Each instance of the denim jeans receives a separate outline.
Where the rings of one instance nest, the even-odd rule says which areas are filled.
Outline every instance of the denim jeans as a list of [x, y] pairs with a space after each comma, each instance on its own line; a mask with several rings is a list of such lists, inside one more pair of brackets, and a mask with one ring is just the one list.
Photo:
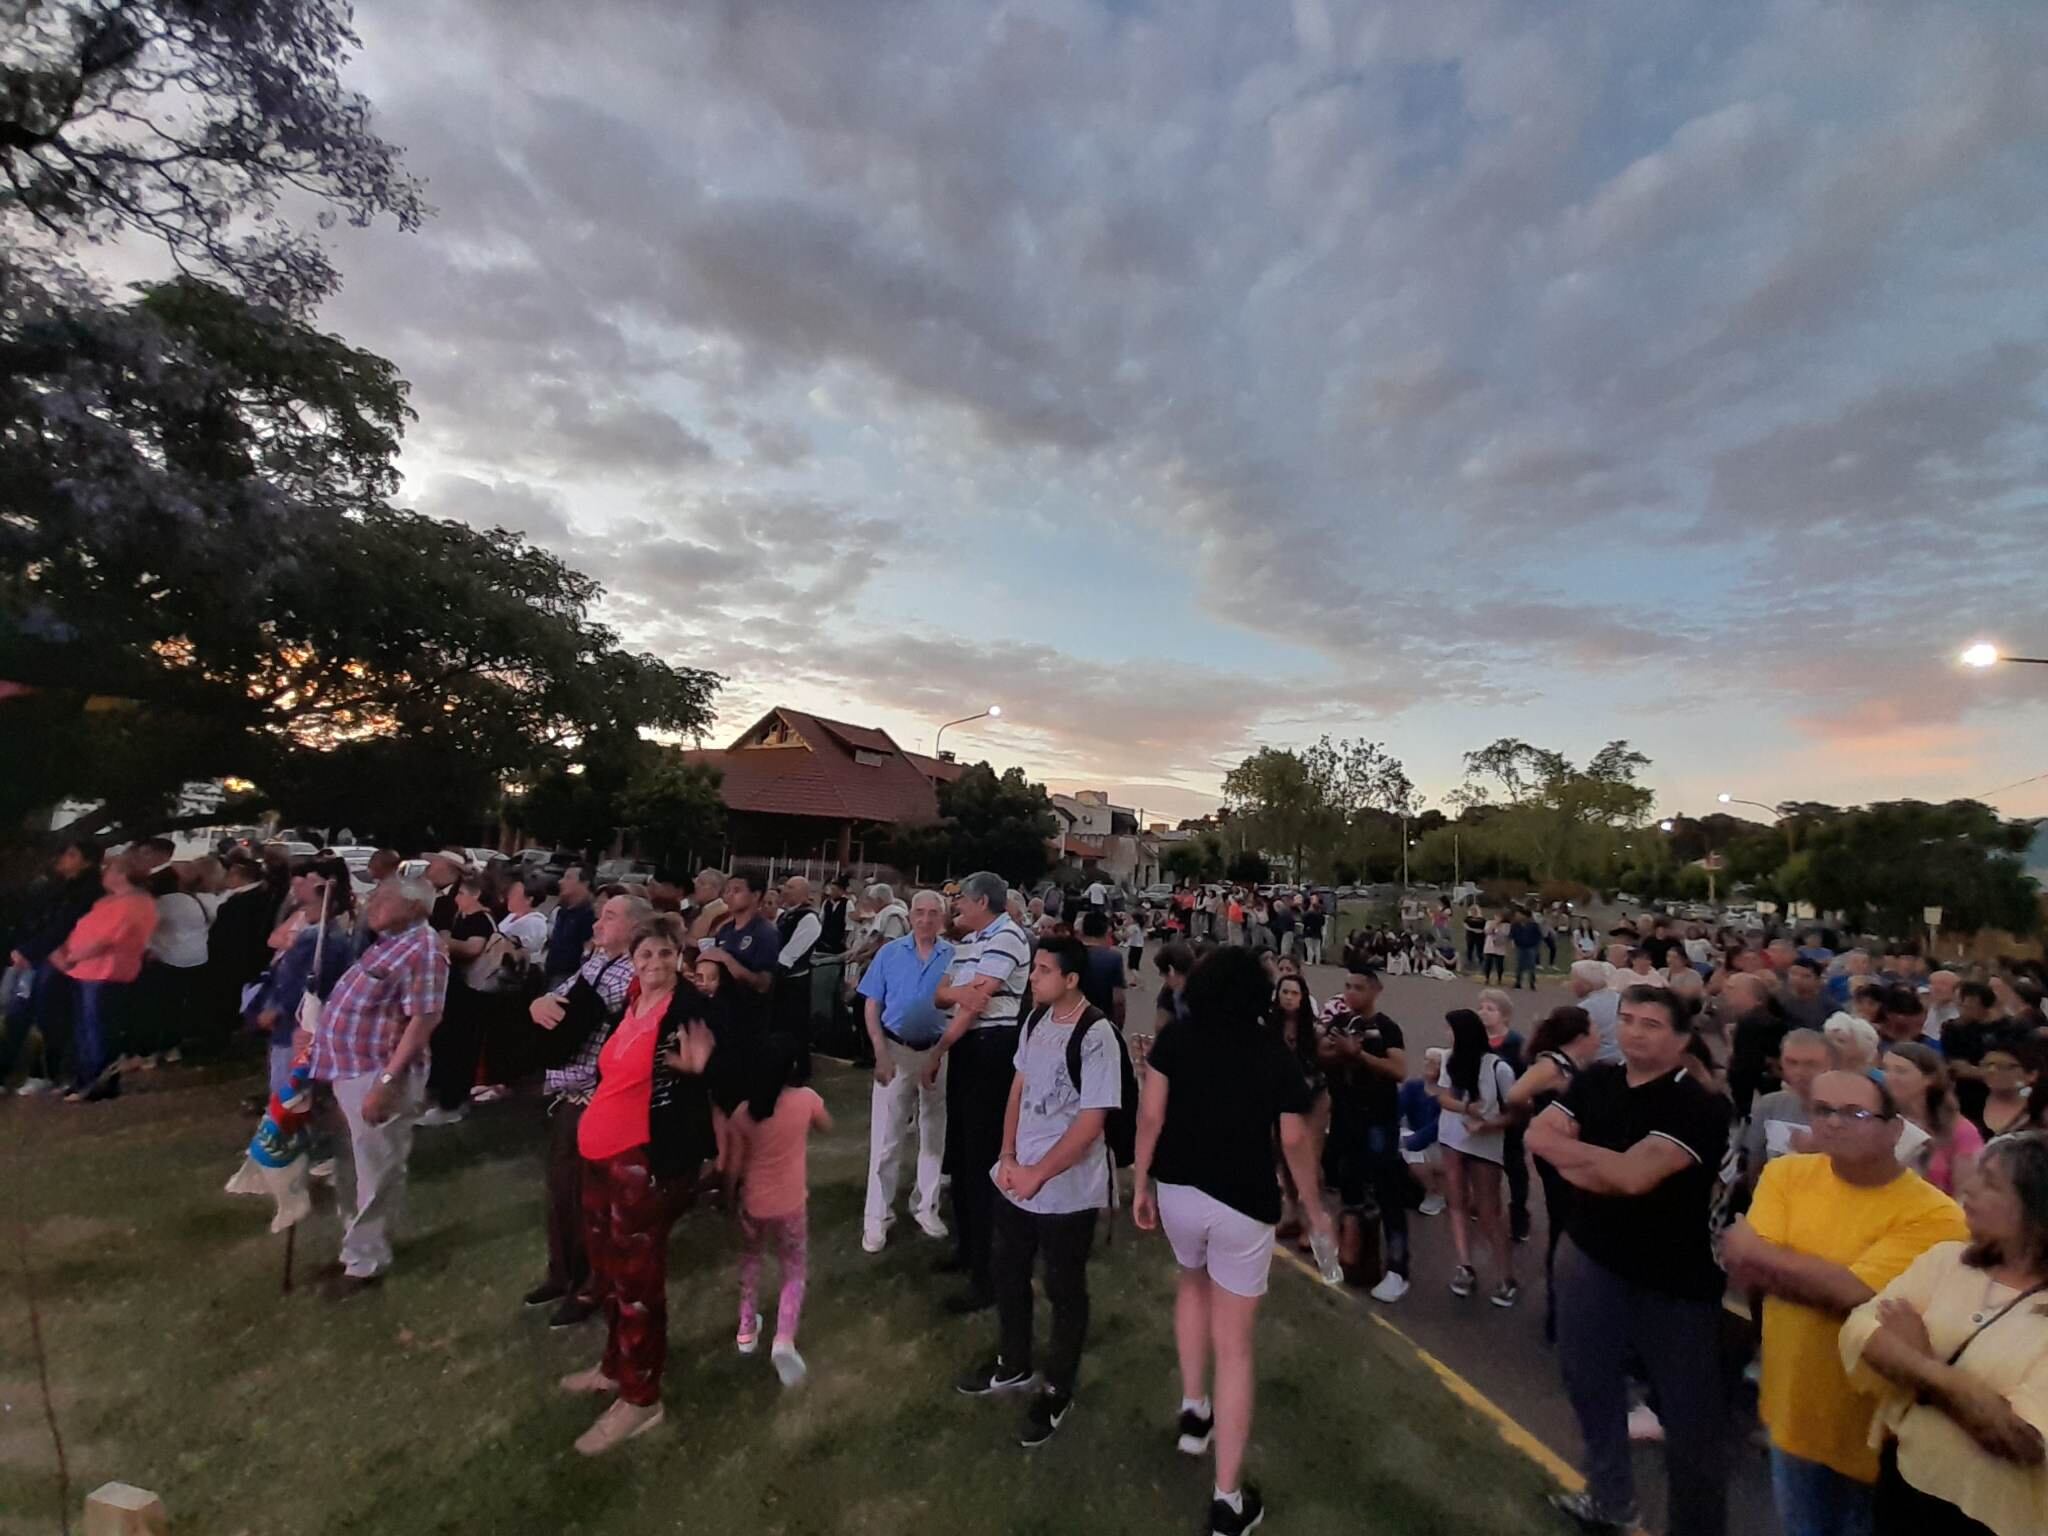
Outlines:
[[42, 1066], [36, 1075], [54, 1080], [63, 1054], [63, 1044], [69, 1037], [68, 1021], [59, 1019], [60, 1010], [70, 1007], [62, 985], [63, 978], [45, 961], [30, 969], [26, 993], [10, 1003], [0, 1030], [0, 1085], [9, 1081], [32, 1029], [40, 1032], [42, 1039]]
[[1369, 1201], [1378, 1208], [1384, 1245], [1382, 1257], [1387, 1270], [1406, 1278], [1410, 1269], [1407, 1196], [1410, 1178], [1401, 1152], [1398, 1124], [1347, 1120], [1333, 1124], [1325, 1152], [1325, 1176], [1337, 1189], [1345, 1212], [1362, 1213]]
[[1774, 1501], [1785, 1536], [1872, 1536], [1874, 1486], [1846, 1476], [1825, 1465], [1789, 1454], [1773, 1446], [1770, 1453]]
[[1525, 978], [1531, 991], [1536, 987], [1538, 963], [1538, 951], [1535, 947], [1523, 948], [1518, 947], [1516, 951], [1516, 970], [1514, 986], [1518, 989], [1522, 988]]
[[72, 981], [70, 987], [73, 1000], [73, 1025], [74, 1085], [80, 1092], [92, 1088], [105, 1068], [120, 1055], [119, 1020], [121, 1010], [134, 983]]

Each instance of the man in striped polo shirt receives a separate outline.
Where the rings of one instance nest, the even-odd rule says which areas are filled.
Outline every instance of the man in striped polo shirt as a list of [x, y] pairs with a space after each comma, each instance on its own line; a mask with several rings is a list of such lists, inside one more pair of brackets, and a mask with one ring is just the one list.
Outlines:
[[951, 1179], [956, 1255], [950, 1267], [967, 1273], [969, 1289], [946, 1302], [949, 1310], [961, 1313], [980, 1311], [995, 1304], [990, 1268], [990, 1242], [995, 1188], [985, 1173], [999, 1158], [1017, 1047], [1022, 1000], [1028, 984], [1032, 943], [1007, 913], [1008, 887], [1002, 876], [984, 870], [963, 879], [954, 905], [959, 935], [951, 975], [935, 990], [934, 1004], [951, 1016], [923, 1074], [927, 1086], [933, 1086], [949, 1053], [955, 1058], [948, 1073], [946, 1159]]

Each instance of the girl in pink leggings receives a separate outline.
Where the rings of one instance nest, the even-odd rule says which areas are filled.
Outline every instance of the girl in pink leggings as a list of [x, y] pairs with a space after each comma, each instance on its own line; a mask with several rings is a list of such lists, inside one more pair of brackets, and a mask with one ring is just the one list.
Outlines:
[[771, 1358], [784, 1387], [802, 1382], [807, 1369], [795, 1345], [807, 1274], [807, 1141], [812, 1130], [830, 1131], [832, 1122], [820, 1095], [791, 1081], [799, 1068], [795, 1052], [783, 1041], [771, 1040], [764, 1048], [755, 1089], [732, 1122], [730, 1177], [739, 1181], [742, 1246], [737, 1348], [745, 1356], [758, 1351], [761, 1327], [758, 1292], [763, 1247], [772, 1236], [780, 1264], [781, 1286]]

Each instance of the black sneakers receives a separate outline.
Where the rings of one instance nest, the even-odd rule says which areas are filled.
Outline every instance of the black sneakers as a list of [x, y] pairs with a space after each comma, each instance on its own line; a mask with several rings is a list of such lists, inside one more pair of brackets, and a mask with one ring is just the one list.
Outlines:
[[1070, 1394], [1047, 1388], [1035, 1397], [1027, 1410], [1019, 1438], [1019, 1444], [1028, 1449], [1041, 1445], [1051, 1438], [1071, 1409], [1073, 1400]]
[[552, 1306], [562, 1301], [568, 1294], [566, 1290], [550, 1281], [545, 1281], [522, 1296], [522, 1305], [529, 1308]]
[[1637, 1518], [1633, 1511], [1618, 1515], [1600, 1509], [1589, 1492], [1551, 1493], [1549, 1503], [1555, 1509], [1571, 1518], [1590, 1536], [1628, 1536], [1635, 1527]]
[[1219, 1498], [1212, 1500], [1209, 1521], [1210, 1536], [1243, 1536], [1261, 1524], [1265, 1513], [1261, 1496], [1255, 1484], [1246, 1483], [1240, 1488], [1239, 1509], [1233, 1510], [1228, 1503]]
[[963, 1374], [956, 1382], [956, 1390], [963, 1395], [982, 1396], [1018, 1390], [1028, 1385], [1032, 1378], [1031, 1371], [1017, 1371], [1007, 1366], [998, 1358], [992, 1358]]
[[1199, 1457], [1208, 1451], [1213, 1440], [1214, 1428], [1213, 1416], [1203, 1416], [1191, 1409], [1184, 1409], [1179, 1416], [1177, 1445], [1180, 1453], [1193, 1457]]

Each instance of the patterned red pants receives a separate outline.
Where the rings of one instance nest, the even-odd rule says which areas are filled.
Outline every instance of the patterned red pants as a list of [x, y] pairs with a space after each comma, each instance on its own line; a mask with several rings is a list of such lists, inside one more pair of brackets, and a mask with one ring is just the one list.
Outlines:
[[602, 1303], [608, 1330], [602, 1368], [606, 1376], [620, 1384], [622, 1400], [640, 1407], [658, 1403], [667, 1344], [666, 1263], [670, 1214], [648, 1164], [645, 1147], [612, 1158], [585, 1161], [581, 1197], [593, 1297]]

